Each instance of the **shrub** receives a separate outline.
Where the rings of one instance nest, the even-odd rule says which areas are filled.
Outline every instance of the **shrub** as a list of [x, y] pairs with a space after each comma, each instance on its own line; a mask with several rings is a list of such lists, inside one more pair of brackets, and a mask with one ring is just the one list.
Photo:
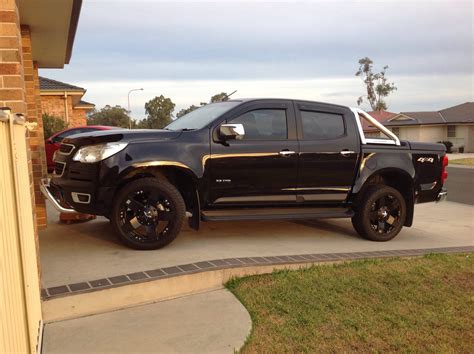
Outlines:
[[452, 153], [452, 151], [453, 143], [449, 141], [441, 141], [437, 142], [440, 143], [444, 144], [446, 148], [446, 152], [448, 153]]
[[44, 133], [44, 138], [46, 139], [53, 135], [54, 134], [67, 128], [67, 124], [63, 119], [44, 113], [42, 116], [43, 125]]

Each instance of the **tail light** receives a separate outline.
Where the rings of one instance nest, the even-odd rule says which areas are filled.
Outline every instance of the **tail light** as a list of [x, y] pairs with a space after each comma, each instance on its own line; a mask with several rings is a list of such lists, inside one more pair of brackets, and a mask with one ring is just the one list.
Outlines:
[[448, 176], [448, 174], [446, 170], [446, 168], [448, 165], [448, 158], [446, 154], [444, 157], [443, 155], [442, 164], [441, 181], [442, 185], [445, 182]]

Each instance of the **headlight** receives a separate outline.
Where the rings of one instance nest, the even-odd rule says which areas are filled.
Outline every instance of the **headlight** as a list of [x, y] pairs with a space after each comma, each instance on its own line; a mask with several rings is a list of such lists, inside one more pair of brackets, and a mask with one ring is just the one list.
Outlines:
[[129, 143], [106, 143], [95, 145], [85, 146], [79, 149], [74, 156], [72, 160], [86, 163], [93, 163], [104, 160], [113, 155], [124, 149]]

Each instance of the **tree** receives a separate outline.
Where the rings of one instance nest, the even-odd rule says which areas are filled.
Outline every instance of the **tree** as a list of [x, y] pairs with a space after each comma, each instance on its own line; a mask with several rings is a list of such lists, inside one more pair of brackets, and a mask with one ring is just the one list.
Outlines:
[[[99, 110], [95, 109], [88, 115], [87, 120], [87, 125], [100, 125], [115, 126], [125, 128], [129, 128], [130, 122], [130, 117], [126, 109], [118, 105], [114, 106], [107, 105]], [[136, 125], [134, 121], [132, 121], [132, 128]]]
[[364, 98], [368, 101], [373, 111], [379, 111], [386, 110], [388, 107], [384, 98], [390, 95], [396, 88], [393, 82], [391, 83], [387, 82], [387, 78], [385, 76], [388, 66], [384, 66], [382, 71], [378, 73], [373, 73], [372, 67], [373, 62], [370, 58], [366, 57], [359, 60], [359, 70], [354, 74], [357, 76], [363, 76], [365, 85], [367, 90], [367, 95], [361, 96], [358, 98], [357, 103], [359, 105], [363, 102]]
[[229, 100], [227, 93], [223, 92], [216, 94], [215, 95], [211, 97], [210, 102], [211, 103], [221, 102]]
[[179, 118], [185, 115], [186, 114], [191, 112], [200, 107], [193, 105], [192, 105], [187, 108], [183, 109], [181, 109], [176, 115], [176, 117]]
[[45, 140], [54, 134], [67, 128], [68, 126], [66, 122], [61, 118], [50, 115], [46, 113], [45, 112], [42, 116], [44, 135]]
[[174, 111], [175, 105], [170, 98], [166, 98], [162, 95], [160, 95], [147, 102], [145, 105], [145, 110], [147, 117], [139, 122], [139, 127], [142, 128], [154, 129], [158, 129], [162, 128], [171, 123], [172, 119], [172, 112]]

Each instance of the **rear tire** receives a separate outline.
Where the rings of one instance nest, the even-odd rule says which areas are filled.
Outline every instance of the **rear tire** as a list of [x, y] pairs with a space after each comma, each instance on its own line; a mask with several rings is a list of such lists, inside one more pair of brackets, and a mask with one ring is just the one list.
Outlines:
[[401, 230], [405, 223], [407, 212], [406, 202], [402, 195], [394, 188], [384, 185], [373, 185], [368, 188], [362, 197], [359, 203], [355, 214], [352, 219], [352, 223], [355, 229], [360, 236], [373, 241], [387, 241], [393, 239]]
[[112, 225], [119, 239], [129, 247], [140, 250], [150, 250], [162, 248], [172, 242], [180, 232], [185, 215], [185, 204], [179, 191], [171, 184], [165, 180], [154, 178], [142, 178], [131, 182], [123, 187], [114, 200], [114, 206], [110, 218]]

